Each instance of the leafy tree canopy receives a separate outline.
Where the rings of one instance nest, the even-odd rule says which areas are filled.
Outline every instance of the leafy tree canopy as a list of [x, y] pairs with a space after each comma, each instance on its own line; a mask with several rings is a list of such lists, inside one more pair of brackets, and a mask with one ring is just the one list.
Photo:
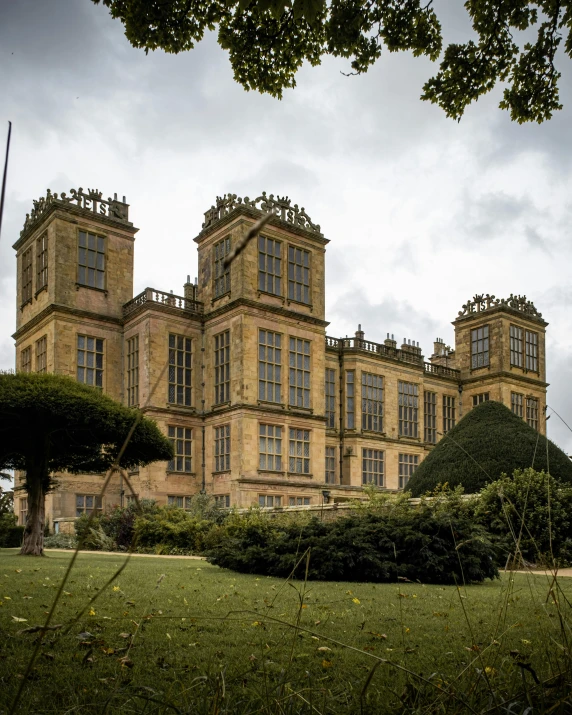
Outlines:
[[134, 47], [176, 53], [191, 50], [207, 30], [218, 30], [218, 42], [229, 54], [235, 80], [248, 90], [255, 89], [281, 99], [284, 89], [295, 87], [295, 75], [304, 61], [317, 66], [324, 55], [349, 58], [353, 74], [363, 74], [379, 59], [383, 47], [392, 52], [409, 49], [416, 56], [424, 55], [435, 61], [440, 58], [439, 72], [424, 84], [422, 99], [438, 104], [449, 117], [459, 120], [470, 103], [489, 91], [500, 81], [506, 84], [500, 107], [509, 111], [512, 119], [517, 122], [544, 121], [561, 107], [558, 88], [559, 73], [555, 67], [556, 52], [563, 41], [565, 54], [572, 57], [572, 2], [568, 0], [466, 0], [465, 6], [472, 23], [474, 37], [461, 44], [450, 44], [442, 54], [441, 23], [429, 0], [268, 0], [91, 0], [109, 7], [112, 16], [124, 23], [126, 36]]
[[466, 493], [477, 493], [488, 483], [499, 479], [502, 473], [511, 474], [516, 470], [530, 467], [548, 472], [555, 478], [563, 482], [572, 483], [572, 463], [565, 453], [552, 442], [528, 425], [500, 402], [488, 401], [474, 408], [464, 416], [456, 426], [447, 433], [423, 461], [409, 481], [408, 488], [415, 497], [434, 490], [438, 485], [447, 483], [451, 487], [462, 485]]

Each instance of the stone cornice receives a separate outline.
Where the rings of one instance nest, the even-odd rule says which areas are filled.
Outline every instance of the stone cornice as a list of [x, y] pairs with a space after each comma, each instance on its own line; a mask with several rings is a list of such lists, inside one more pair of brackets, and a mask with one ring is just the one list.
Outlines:
[[501, 378], [522, 382], [539, 387], [547, 388], [550, 384], [537, 378], [531, 378], [522, 374], [518, 374], [504, 370], [500, 371], [491, 372], [485, 375], [481, 373], [480, 375], [473, 377], [465, 378], [461, 380], [461, 384], [463, 387], [468, 387], [475, 383], [480, 383], [484, 386], [490, 384], [495, 384]]
[[29, 331], [33, 329], [47, 317], [54, 313], [61, 313], [67, 315], [72, 315], [77, 318], [95, 320], [99, 322], [104, 322], [111, 323], [120, 327], [123, 325], [123, 319], [111, 316], [107, 316], [100, 313], [94, 313], [90, 311], [82, 310], [63, 305], [52, 303], [35, 316], [28, 321], [12, 335], [13, 339], [18, 340]]
[[289, 310], [278, 306], [274, 306], [245, 298], [238, 298], [204, 315], [204, 319], [205, 323], [212, 319], [232, 310], [239, 307], [248, 307], [258, 309], [298, 321], [302, 321], [326, 328], [330, 323], [310, 315]]

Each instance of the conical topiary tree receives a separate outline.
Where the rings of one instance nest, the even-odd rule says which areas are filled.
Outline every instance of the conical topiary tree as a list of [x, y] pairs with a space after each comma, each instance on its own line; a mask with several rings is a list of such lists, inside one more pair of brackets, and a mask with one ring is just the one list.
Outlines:
[[456, 426], [447, 433], [423, 461], [409, 481], [408, 488], [414, 496], [419, 496], [435, 489], [438, 485], [447, 483], [452, 487], [462, 485], [466, 493], [478, 493], [487, 483], [499, 479], [502, 473], [512, 475], [515, 469], [525, 469], [530, 467], [548, 472], [555, 478], [563, 482], [572, 483], [572, 462], [562, 450], [499, 402], [489, 401], [477, 406], [464, 416]]
[[[72, 473], [104, 472], [116, 462], [123, 444], [133, 427], [138, 415], [136, 410], [125, 407], [94, 388], [78, 383], [71, 378], [52, 374], [18, 373], [14, 374], [0, 374], [0, 468], [21, 470], [25, 472], [24, 486], [28, 494], [28, 517], [25, 527], [22, 554], [39, 555], [43, 553], [44, 507], [45, 495], [52, 485], [52, 472], [64, 471]], [[140, 417], [120, 461], [120, 466], [127, 468], [172, 458], [173, 446], [152, 420]]]

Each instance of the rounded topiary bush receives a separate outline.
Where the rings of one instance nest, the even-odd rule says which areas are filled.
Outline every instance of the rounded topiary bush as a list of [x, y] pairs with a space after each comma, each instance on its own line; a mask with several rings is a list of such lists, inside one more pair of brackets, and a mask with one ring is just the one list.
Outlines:
[[441, 440], [423, 461], [409, 481], [408, 488], [415, 497], [432, 491], [440, 484], [447, 484], [452, 488], [461, 485], [466, 493], [477, 493], [488, 483], [499, 479], [502, 473], [513, 474], [515, 469], [532, 468], [545, 471], [561, 482], [572, 483], [572, 462], [562, 450], [499, 402], [488, 401], [474, 408], [452, 429]]

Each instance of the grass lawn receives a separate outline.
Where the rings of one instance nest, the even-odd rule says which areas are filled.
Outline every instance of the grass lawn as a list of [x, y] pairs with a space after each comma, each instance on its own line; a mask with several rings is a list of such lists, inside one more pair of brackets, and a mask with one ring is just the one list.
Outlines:
[[[535, 679], [546, 680], [565, 667], [569, 656], [562, 633], [568, 632], [572, 579], [559, 579], [559, 588], [550, 594], [546, 576], [518, 575], [464, 589], [407, 583], [384, 585], [320, 582], [304, 583], [235, 574], [197, 560], [133, 557], [127, 567], [65, 634], [65, 628], [123, 562], [122, 556], [79, 555], [51, 622], [65, 627], [46, 633], [31, 675], [22, 680], [39, 634], [20, 632], [27, 627], [43, 624], [72, 554], [51, 552], [45, 558], [19, 557], [16, 550], [0, 549], [0, 713], [7, 713], [17, 690], [25, 683], [18, 712], [43, 713], [89, 712], [298, 713], [466, 712], [487, 710], [504, 700], [520, 703], [509, 712], [524, 713], [528, 702], [562, 698], [562, 688], [535, 688]], [[303, 631], [295, 629], [297, 618]]]

